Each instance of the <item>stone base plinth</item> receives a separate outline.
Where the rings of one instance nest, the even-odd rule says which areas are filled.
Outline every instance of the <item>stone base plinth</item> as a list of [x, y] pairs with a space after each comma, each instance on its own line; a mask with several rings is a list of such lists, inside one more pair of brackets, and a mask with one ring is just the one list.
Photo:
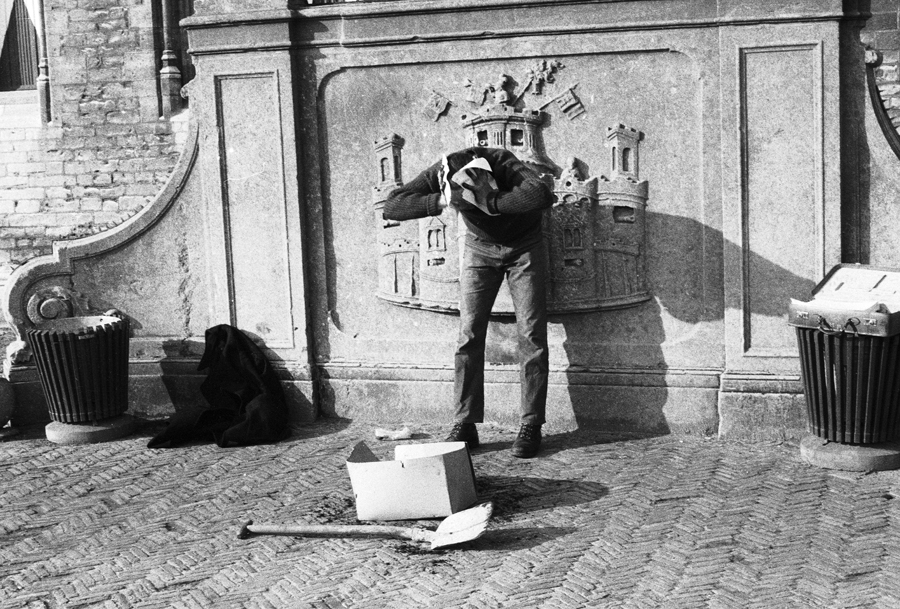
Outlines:
[[828, 441], [813, 435], [809, 435], [802, 440], [800, 446], [801, 457], [809, 464], [823, 468], [851, 471], [879, 471], [900, 469], [900, 442], [893, 442], [867, 445], [849, 444], [842, 444]]
[[97, 443], [117, 439], [129, 435], [137, 429], [139, 421], [130, 415], [123, 415], [94, 423], [77, 424], [58, 422], [51, 422], [45, 428], [46, 436], [49, 441], [58, 444], [67, 445]]

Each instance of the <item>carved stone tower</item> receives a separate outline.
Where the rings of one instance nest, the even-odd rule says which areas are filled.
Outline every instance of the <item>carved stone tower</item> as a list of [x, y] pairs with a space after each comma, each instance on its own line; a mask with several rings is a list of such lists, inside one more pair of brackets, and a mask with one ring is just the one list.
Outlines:
[[639, 180], [639, 143], [643, 133], [637, 130], [618, 124], [607, 129], [607, 145], [610, 149], [610, 180], [601, 179], [597, 184], [598, 203], [595, 220], [595, 231], [598, 275], [597, 288], [598, 298], [609, 306], [629, 306], [650, 298], [646, 278], [646, 209], [648, 197], [648, 182]]
[[391, 191], [402, 184], [402, 148], [405, 142], [400, 136], [394, 134], [373, 142], [379, 179], [373, 190], [374, 221], [379, 240], [378, 276], [378, 296], [396, 302], [406, 302], [417, 297], [419, 293], [419, 259], [418, 234], [413, 225], [384, 219], [383, 214], [384, 203]]
[[607, 145], [611, 151], [611, 178], [620, 177], [638, 182], [638, 144], [640, 137], [640, 132], [635, 129], [619, 124], [607, 129]]
[[395, 134], [378, 140], [373, 144], [379, 172], [379, 180], [374, 189], [387, 195], [393, 188], [402, 184], [401, 154], [404, 143], [404, 139]]
[[542, 130], [547, 114], [539, 110], [519, 109], [503, 104], [495, 104], [476, 114], [461, 116], [466, 135], [466, 147], [476, 146], [507, 149], [512, 152], [523, 162], [529, 165], [539, 174], [554, 174], [553, 164], [543, 153]]

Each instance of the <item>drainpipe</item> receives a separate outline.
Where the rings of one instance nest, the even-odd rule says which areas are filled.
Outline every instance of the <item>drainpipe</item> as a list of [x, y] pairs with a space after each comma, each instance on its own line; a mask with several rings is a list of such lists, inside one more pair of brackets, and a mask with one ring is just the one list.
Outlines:
[[159, 77], [161, 97], [162, 115], [167, 118], [178, 112], [181, 108], [182, 75], [177, 65], [177, 56], [175, 52], [173, 25], [173, 15], [175, 11], [174, 3], [178, 0], [163, 0], [162, 8], [163, 51], [161, 56], [162, 66]]
[[49, 70], [47, 58], [47, 49], [44, 5], [43, 0], [38, 0], [35, 2], [37, 9], [37, 16], [36, 31], [38, 32], [39, 44], [39, 51], [38, 74], [36, 80], [36, 87], [38, 92], [41, 120], [43, 124], [51, 123], [50, 88]]

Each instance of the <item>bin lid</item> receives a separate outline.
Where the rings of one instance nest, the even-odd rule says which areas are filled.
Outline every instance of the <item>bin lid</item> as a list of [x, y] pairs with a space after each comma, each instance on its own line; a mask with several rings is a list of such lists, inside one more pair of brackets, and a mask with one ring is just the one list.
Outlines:
[[41, 333], [80, 334], [93, 332], [102, 327], [110, 329], [121, 326], [125, 323], [121, 318], [117, 317], [102, 315], [95, 316], [70, 317], [43, 321], [28, 332]]
[[900, 269], [856, 264], [839, 264], [832, 268], [811, 292], [812, 299], [807, 302], [792, 300], [789, 311], [789, 324], [797, 326], [852, 331], [853, 333], [886, 336], [900, 333]]
[[890, 312], [900, 311], [900, 269], [887, 268], [856, 264], [839, 264], [833, 268], [812, 291], [813, 299], [826, 299], [837, 302], [879, 302], [885, 305]]

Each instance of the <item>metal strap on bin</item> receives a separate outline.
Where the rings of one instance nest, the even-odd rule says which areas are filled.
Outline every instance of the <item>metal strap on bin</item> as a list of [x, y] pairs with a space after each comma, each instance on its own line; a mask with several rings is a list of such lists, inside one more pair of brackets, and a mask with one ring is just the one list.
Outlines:
[[859, 336], [858, 326], [862, 323], [860, 319], [855, 317], [848, 318], [842, 328], [836, 328], [824, 317], [820, 315], [815, 315], [818, 319], [818, 330], [829, 335], [842, 335], [848, 332], [848, 327], [855, 338]]

